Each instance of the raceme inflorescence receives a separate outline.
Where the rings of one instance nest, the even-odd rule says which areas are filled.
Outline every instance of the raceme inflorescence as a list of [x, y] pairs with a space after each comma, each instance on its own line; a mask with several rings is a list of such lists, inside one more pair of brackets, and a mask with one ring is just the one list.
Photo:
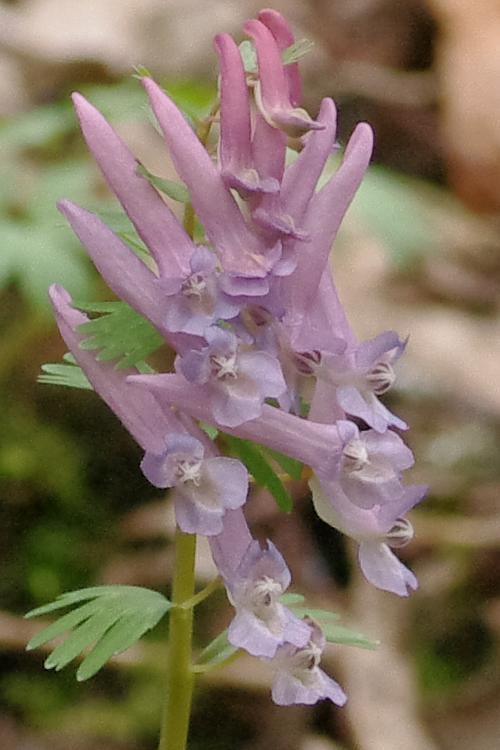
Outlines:
[[[91, 385], [144, 450], [141, 470], [154, 487], [167, 488], [174, 505], [179, 538], [206, 536], [234, 613], [223, 642], [233, 656], [241, 650], [268, 662], [274, 671], [272, 697], [277, 704], [313, 703], [325, 697], [341, 706], [347, 698], [339, 685], [320, 668], [321, 655], [332, 627], [324, 626], [287, 592], [291, 579], [286, 562], [272, 541], [255, 541], [244, 517], [250, 479], [242, 446], [307, 468], [314, 507], [320, 518], [357, 542], [360, 570], [372, 585], [403, 597], [418, 585], [414, 575], [392, 552], [410, 541], [414, 532], [405, 514], [424, 497], [425, 487], [405, 484], [402, 474], [414, 463], [412, 454], [399, 435], [408, 426], [382, 403], [394, 382], [397, 363], [407, 343], [390, 330], [362, 343], [356, 338], [337, 295], [328, 257], [340, 224], [366, 172], [374, 143], [371, 128], [363, 122], [354, 129], [334, 175], [317, 183], [337, 150], [335, 104], [325, 97], [315, 120], [302, 108], [297, 46], [287, 21], [275, 10], [264, 10], [243, 26], [248, 39], [239, 48], [231, 36], [222, 33], [214, 39], [220, 66], [218, 97], [207, 120], [193, 124], [150, 77], [141, 78], [184, 192], [184, 223], [178, 220], [128, 148], [102, 115], [78, 93], [73, 98], [85, 140], [104, 176], [136, 230], [143, 254], [111, 229], [98, 216], [64, 199], [59, 207], [114, 294], [153, 328], [175, 353], [173, 370], [157, 373], [143, 362], [118, 367], [85, 344], [87, 316], [59, 285], [49, 289], [58, 325], [69, 350]], [[170, 610], [172, 638], [176, 638], [174, 615], [190, 598], [174, 600]], [[218, 122], [217, 147], [212, 139]]]

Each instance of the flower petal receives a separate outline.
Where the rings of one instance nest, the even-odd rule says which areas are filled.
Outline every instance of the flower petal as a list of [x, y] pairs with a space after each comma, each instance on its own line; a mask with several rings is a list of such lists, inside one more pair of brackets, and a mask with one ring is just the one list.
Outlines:
[[84, 136], [111, 189], [116, 195], [136, 228], [139, 235], [153, 254], [161, 273], [167, 276], [188, 270], [188, 261], [193, 248], [192, 242], [169, 208], [148, 181], [137, 173], [138, 162], [125, 144], [100, 113], [80, 94], [74, 93], [73, 100]]

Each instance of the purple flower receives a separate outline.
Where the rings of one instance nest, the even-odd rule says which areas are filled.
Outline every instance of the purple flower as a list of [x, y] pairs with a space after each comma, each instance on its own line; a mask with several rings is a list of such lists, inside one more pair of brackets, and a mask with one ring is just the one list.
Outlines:
[[338, 492], [342, 493], [355, 505], [367, 509], [374, 506], [397, 501], [404, 493], [406, 489], [401, 482], [401, 472], [413, 465], [413, 455], [398, 435], [390, 430], [382, 434], [378, 433], [373, 430], [360, 431], [353, 422], [340, 420], [336, 425], [344, 445], [340, 458], [336, 476], [331, 478], [321, 477], [324, 484], [328, 482], [330, 495]]
[[344, 705], [347, 698], [340, 685], [327, 675], [319, 666], [326, 641], [320, 628], [311, 618], [307, 617], [303, 620], [308, 626], [310, 634], [309, 642], [302, 647], [297, 647], [291, 644], [286, 644], [280, 647], [271, 663], [276, 672], [272, 690], [272, 697], [274, 702], [279, 705], [305, 704], [310, 705], [322, 699], [328, 699], [340, 706]]
[[293, 137], [298, 137], [311, 130], [322, 129], [323, 125], [312, 120], [305, 110], [294, 107], [290, 99], [290, 88], [281, 58], [280, 50], [272, 33], [260, 20], [250, 20], [244, 24], [244, 30], [254, 41], [256, 49], [259, 69], [259, 79], [255, 89], [255, 96], [257, 105], [263, 117], [271, 126], [281, 129]]
[[419, 485], [411, 486], [405, 489], [404, 493], [393, 502], [387, 502], [382, 505], [376, 505], [369, 509], [360, 508], [352, 503], [337, 485], [332, 487], [313, 476], [310, 482], [314, 506], [319, 517], [325, 522], [359, 542], [358, 556], [361, 568], [367, 580], [377, 587], [394, 593], [400, 596], [407, 596], [410, 589], [415, 589], [418, 585], [414, 574], [400, 562], [392, 552], [390, 547], [398, 548], [404, 546], [413, 538], [413, 530], [411, 524], [403, 515], [423, 499], [427, 488]]
[[[280, 280], [280, 298], [286, 312], [283, 322], [290, 331], [292, 342], [300, 347], [299, 351], [310, 347], [302, 341], [300, 345], [296, 340], [302, 332], [304, 340], [308, 338], [308, 315], [318, 301], [318, 292], [325, 272], [329, 278], [328, 259], [332, 245], [341, 222], [361, 182], [370, 160], [373, 144], [373, 133], [367, 123], [359, 123], [348, 142], [340, 168], [319, 191], [315, 192], [311, 177], [317, 174], [333, 131], [335, 110], [325, 99], [324, 114], [326, 121], [330, 118], [331, 128], [323, 140], [320, 133], [311, 133], [311, 149], [307, 151], [309, 142], [297, 161], [297, 172], [292, 173], [288, 196], [284, 204], [286, 211], [289, 204], [293, 206], [294, 200], [299, 202], [299, 214], [293, 217], [310, 236], [310, 242], [301, 243], [296, 268], [292, 274]], [[331, 280], [326, 311], [333, 305], [333, 314], [339, 318], [340, 304]], [[286, 174], [283, 183], [285, 192], [287, 180]], [[294, 190], [301, 190], [293, 199]], [[309, 167], [312, 173], [308, 177]], [[305, 211], [303, 218], [299, 215]]]
[[328, 355], [323, 358], [318, 377], [326, 380], [335, 387], [335, 396], [338, 404], [348, 414], [361, 418], [376, 431], [382, 433], [391, 425], [406, 430], [408, 425], [391, 413], [377, 398], [388, 391], [396, 380], [393, 365], [401, 355], [407, 342], [401, 341], [395, 333], [389, 331], [361, 344], [355, 348], [347, 348], [343, 354]]
[[55, 313], [56, 321], [63, 339], [95, 390], [116, 415], [137, 442], [144, 450], [154, 452], [161, 451], [166, 434], [171, 431], [181, 431], [185, 429], [170, 407], [161, 405], [154, 395], [144, 390], [142, 392], [127, 381], [129, 375], [138, 372], [133, 369], [116, 370], [112, 363], [98, 361], [95, 352], [81, 348], [80, 343], [84, 337], [78, 330], [80, 325], [89, 321], [87, 316], [72, 307], [70, 294], [62, 286], [52, 285], [48, 291]]
[[122, 140], [97, 110], [79, 94], [75, 93], [72, 97], [85, 139], [106, 180], [136, 228], [137, 232], [151, 252], [162, 275], [167, 276], [180, 272], [187, 272], [189, 258], [193, 248], [192, 241], [174, 215], [149, 182], [144, 177], [137, 175], [137, 161]]
[[[280, 248], [270, 247], [252, 232], [245, 220], [235, 200], [227, 188], [218, 169], [182, 114], [165, 93], [151, 79], [144, 79], [143, 83], [149, 96], [153, 110], [164, 134], [174, 165], [179, 176], [188, 187], [194, 208], [203, 225], [208, 238], [213, 245], [224, 272], [237, 277], [265, 280], [281, 253]], [[260, 293], [266, 293], [266, 284]]]
[[226, 572], [225, 581], [230, 600], [236, 610], [236, 614], [228, 629], [228, 639], [232, 645], [244, 649], [254, 656], [273, 657], [278, 647], [289, 642], [295, 646], [303, 646], [308, 642], [310, 635], [310, 628], [279, 602], [279, 598], [286, 590], [290, 583], [290, 573], [282, 556], [273, 544], [268, 541], [266, 548], [262, 548], [257, 540], [253, 540], [248, 547], [237, 568], [230, 573]]
[[221, 34], [215, 37], [215, 45], [220, 61], [220, 143], [219, 154], [221, 165], [221, 175], [227, 187], [234, 188], [245, 198], [254, 193], [272, 193], [279, 191], [279, 181], [272, 177], [262, 177], [257, 170], [252, 149], [250, 106], [246, 78], [239, 49], [233, 39], [228, 34]]
[[235, 317], [239, 311], [239, 307], [236, 302], [220, 291], [218, 278], [215, 270], [216, 262], [216, 256], [204, 246], [197, 246], [191, 257], [189, 273], [178, 277], [160, 278], [157, 282], [163, 294], [167, 297], [165, 305], [164, 324], [168, 330], [175, 333], [181, 332], [202, 336], [206, 328], [220, 319], [227, 320]]
[[286, 388], [279, 362], [266, 352], [244, 351], [239, 348], [237, 337], [229, 331], [213, 326], [204, 333], [209, 346], [201, 350], [192, 350], [177, 360], [176, 367], [190, 383], [205, 385], [206, 395], [209, 400], [214, 419], [222, 426], [234, 427], [260, 415], [265, 398], [280, 396]]
[[176, 518], [179, 527], [185, 532], [211, 536], [221, 533], [223, 527], [222, 520], [226, 510], [235, 510], [245, 503], [248, 487], [248, 477], [246, 469], [238, 460], [224, 457], [214, 457], [204, 458], [204, 448], [201, 442], [190, 435], [183, 433], [170, 433], [165, 439], [164, 450], [160, 453], [147, 451], [141, 464], [141, 469], [148, 480], [154, 485], [161, 488], [173, 487]]
[[[99, 217], [65, 200], [58, 203], [58, 208], [67, 219], [74, 231], [86, 248], [96, 267], [115, 294], [148, 319], [160, 332], [175, 350], [182, 351], [191, 346], [198, 340], [181, 333], [172, 333], [165, 324], [162, 312], [165, 306], [164, 295], [158, 284], [158, 279], [154, 272], [143, 263], [132, 250], [105, 225]], [[181, 273], [173, 263], [170, 273]]]
[[[264, 9], [259, 12], [258, 16], [258, 20], [268, 28], [275, 40], [280, 52], [282, 52], [295, 43], [295, 38], [292, 29], [286, 20], [278, 11], [271, 9]], [[288, 92], [290, 101], [293, 106], [297, 106], [301, 103], [302, 97], [302, 87], [298, 63], [292, 63], [284, 66], [285, 75], [288, 85]]]
[[[273, 449], [286, 454], [312, 467], [318, 474], [329, 476], [338, 464], [343, 445], [336, 425], [313, 422], [285, 412], [280, 409], [264, 404], [259, 417], [232, 427], [221, 425], [228, 433], [263, 444]], [[174, 405], [180, 410], [196, 419], [210, 422], [213, 417], [205, 386], [192, 385], [179, 374], [153, 374], [151, 375], [134, 375], [129, 377], [129, 383], [151, 390], [162, 404]]]

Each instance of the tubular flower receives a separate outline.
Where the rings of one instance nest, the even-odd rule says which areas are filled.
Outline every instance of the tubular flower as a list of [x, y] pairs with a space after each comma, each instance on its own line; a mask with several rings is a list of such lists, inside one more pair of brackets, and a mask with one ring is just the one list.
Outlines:
[[309, 627], [310, 635], [308, 643], [301, 647], [297, 647], [289, 643], [279, 648], [271, 663], [276, 672], [272, 690], [273, 701], [279, 705], [305, 704], [310, 705], [321, 699], [328, 699], [340, 706], [344, 705], [347, 698], [342, 688], [319, 667], [321, 657], [326, 641], [320, 627], [310, 618], [306, 616], [305, 621]]

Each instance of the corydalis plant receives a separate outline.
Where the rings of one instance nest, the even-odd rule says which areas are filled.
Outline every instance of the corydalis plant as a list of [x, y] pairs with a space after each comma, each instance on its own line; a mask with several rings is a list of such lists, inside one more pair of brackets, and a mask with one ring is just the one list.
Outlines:
[[[372, 129], [362, 122], [350, 138], [337, 171], [320, 189], [317, 183], [336, 144], [336, 107], [325, 98], [315, 120], [301, 106], [301, 86], [292, 31], [279, 12], [265, 9], [243, 27], [248, 40], [241, 51], [231, 37], [223, 33], [214, 40], [220, 64], [219, 95], [208, 118], [194, 127], [151, 77], [142, 79], [181, 183], [174, 193], [187, 203], [182, 225], [155, 189], [163, 183], [142, 168], [102, 115], [78, 93], [73, 98], [85, 139], [104, 176], [140, 238], [130, 246], [96, 215], [65, 200], [59, 206], [110, 288], [122, 301], [124, 313], [91, 321], [73, 302], [65, 289], [55, 286], [49, 290], [58, 326], [74, 360], [57, 373], [57, 382], [93, 388], [115, 413], [145, 452], [140, 468], [151, 484], [168, 490], [176, 512], [176, 559], [171, 602], [157, 594], [147, 599], [142, 589], [110, 587], [75, 592], [30, 614], [40, 614], [89, 600], [36, 636], [33, 648], [68, 630], [74, 630], [45, 665], [63, 667], [85, 646], [94, 644], [77, 674], [83, 679], [96, 672], [110, 656], [127, 647], [166, 613], [170, 616], [167, 695], [160, 744], [161, 750], [185, 749], [194, 676], [245, 652], [268, 662], [274, 675], [272, 695], [277, 704], [314, 703], [324, 697], [342, 706], [346, 699], [341, 687], [319, 667], [326, 641], [372, 647], [370, 641], [332, 626], [330, 613], [309, 610], [300, 596], [285, 593], [292, 579], [285, 561], [272, 542], [254, 540], [244, 516], [249, 472], [288, 508], [286, 485], [273, 469], [273, 460], [295, 477], [306, 464], [318, 516], [358, 542], [361, 569], [373, 585], [404, 597], [417, 584], [414, 576], [391, 551], [411, 540], [412, 530], [404, 514], [423, 498], [424, 487], [405, 485], [403, 475], [414, 459], [394, 428], [407, 428], [380, 400], [394, 383], [396, 362], [405, 345], [392, 331], [360, 344], [350, 326], [336, 292], [328, 261], [334, 237], [369, 164], [372, 147]], [[235, 614], [227, 629], [192, 663], [191, 638], [194, 606], [223, 583]], [[194, 561], [197, 534], [208, 537], [220, 577], [195, 595]], [[159, 338], [176, 352], [173, 372], [157, 373], [133, 352], [150, 352]], [[220, 112], [217, 156], [206, 145], [216, 112]], [[289, 139], [300, 153], [285, 167]], [[119, 320], [132, 321], [124, 338]], [[231, 457], [219, 455], [224, 446], [234, 450]], [[152, 602], [149, 614], [141, 610], [145, 601]], [[141, 242], [146, 259], [136, 255]]]

